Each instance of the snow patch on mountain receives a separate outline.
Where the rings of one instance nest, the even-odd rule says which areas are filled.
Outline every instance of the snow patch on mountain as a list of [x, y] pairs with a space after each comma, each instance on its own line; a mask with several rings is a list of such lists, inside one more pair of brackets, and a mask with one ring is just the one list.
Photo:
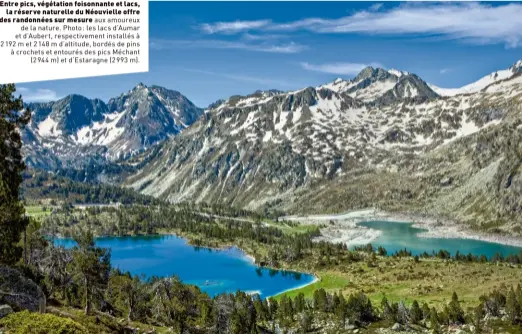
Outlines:
[[40, 136], [45, 137], [57, 137], [62, 135], [62, 131], [58, 128], [58, 122], [57, 122], [50, 116], [48, 116], [45, 120], [38, 124], [37, 131]]
[[351, 97], [360, 101], [365, 102], [379, 101], [382, 98], [379, 103], [388, 103], [396, 99], [422, 97], [430, 98], [435, 97], [436, 93], [431, 90], [430, 87], [415, 75], [406, 71], [400, 71], [395, 69], [385, 70], [381, 68], [366, 67], [354, 78], [350, 80], [337, 79], [332, 82], [316, 87], [317, 90], [322, 89], [328, 89], [337, 93], [347, 93]]
[[349, 89], [357, 84], [357, 82], [351, 81], [347, 81], [340, 78], [336, 78], [333, 82], [329, 83], [316, 87], [317, 91], [318, 90], [323, 88], [331, 90], [335, 92], [341, 92], [345, 91]]
[[433, 85], [429, 85], [436, 93], [442, 96], [453, 96], [461, 94], [469, 94], [478, 92], [487, 87], [503, 80], [509, 79], [522, 70], [522, 60], [519, 60], [513, 65], [509, 69], [501, 70], [497, 71], [485, 76], [474, 82], [459, 88], [443, 88]]
[[76, 134], [70, 137], [77, 143], [83, 145], [110, 145], [114, 141], [125, 131], [125, 127], [118, 127], [117, 124], [124, 114], [123, 112], [115, 113], [104, 115], [105, 120], [100, 122], [94, 122], [92, 125], [81, 128]]
[[396, 76], [396, 77], [400, 77], [399, 78], [404, 75], [409, 75], [410, 73], [406, 71], [402, 71], [395, 69], [391, 69], [387, 71], [389, 72], [389, 73]]
[[374, 100], [394, 88], [398, 81], [391, 79], [383, 81], [378, 81], [365, 88], [357, 90], [349, 94], [351, 97], [356, 98], [362, 100], [366, 102]]

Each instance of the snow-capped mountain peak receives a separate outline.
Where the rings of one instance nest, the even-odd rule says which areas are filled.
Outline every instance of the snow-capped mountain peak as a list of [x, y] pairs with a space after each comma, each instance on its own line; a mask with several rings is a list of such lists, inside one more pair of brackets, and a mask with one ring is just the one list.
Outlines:
[[509, 79], [518, 73], [522, 73], [522, 60], [517, 61], [517, 62], [507, 69], [495, 71], [485, 76], [474, 82], [459, 88], [443, 88], [429, 84], [430, 88], [434, 90], [438, 94], [442, 96], [453, 96], [463, 94], [468, 94], [478, 92], [490, 85], [497, 83], [504, 80]]
[[510, 67], [510, 69], [514, 74], [522, 72], [522, 59], [518, 61], [515, 64]]
[[376, 101], [383, 98], [387, 93], [386, 101], [392, 98], [403, 98], [405, 97], [414, 98], [419, 95], [430, 97], [437, 95], [418, 77], [406, 71], [402, 71], [395, 69], [386, 70], [381, 68], [376, 68], [369, 66], [361, 71], [356, 77], [350, 80], [345, 80], [338, 78], [332, 82], [318, 87], [315, 89], [321, 89], [325, 88], [333, 91], [337, 93], [346, 93], [351, 97], [359, 100], [363, 102], [369, 102]]
[[26, 149], [32, 151], [30, 164], [42, 167], [53, 164], [47, 159], [57, 159], [66, 165], [71, 161], [80, 162], [87, 156], [101, 156], [105, 159], [112, 159], [134, 154], [147, 148], [178, 133], [190, 125], [202, 114], [202, 110], [178, 92], [169, 90], [158, 86], [147, 86], [141, 82], [132, 89], [116, 98], [112, 98], [106, 103], [98, 99], [91, 100], [79, 95], [71, 95], [55, 102], [27, 104], [34, 115], [24, 134], [27, 144]]

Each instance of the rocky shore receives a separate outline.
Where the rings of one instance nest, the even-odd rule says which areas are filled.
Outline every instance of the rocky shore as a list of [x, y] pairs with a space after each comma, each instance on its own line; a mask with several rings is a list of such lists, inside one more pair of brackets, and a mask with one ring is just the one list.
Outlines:
[[356, 225], [361, 222], [374, 220], [407, 223], [413, 223], [413, 227], [427, 230], [417, 235], [422, 238], [471, 239], [518, 247], [522, 247], [522, 238], [513, 237], [505, 235], [491, 234], [470, 230], [449, 220], [436, 218], [418, 214], [402, 213], [392, 213], [376, 210], [378, 209], [367, 209], [329, 215], [289, 216], [281, 217], [280, 220], [296, 221], [306, 224], [310, 224], [327, 225], [321, 231], [322, 235], [319, 239], [328, 240], [334, 242], [343, 242], [349, 245], [370, 243], [380, 235], [381, 232]]

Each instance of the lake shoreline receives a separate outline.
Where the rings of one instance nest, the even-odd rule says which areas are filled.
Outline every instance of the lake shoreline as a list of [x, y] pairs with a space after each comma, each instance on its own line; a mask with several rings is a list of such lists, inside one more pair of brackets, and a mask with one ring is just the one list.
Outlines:
[[284, 220], [299, 221], [302, 223], [324, 224], [334, 220], [335, 226], [328, 226], [322, 239], [337, 242], [353, 243], [354, 236], [359, 238], [359, 241], [354, 244], [369, 243], [378, 237], [380, 233], [368, 231], [366, 228], [358, 226], [359, 223], [372, 220], [387, 221], [397, 223], [410, 223], [413, 227], [426, 230], [426, 232], [417, 233], [417, 237], [424, 238], [459, 239], [469, 239], [493, 243], [510, 246], [522, 247], [522, 238], [513, 237], [505, 235], [497, 235], [483, 232], [473, 231], [450, 220], [432, 217], [420, 214], [410, 213], [394, 213], [382, 211], [375, 209], [364, 209], [335, 214], [299, 216], [287, 216], [279, 218]]
[[[174, 231], [162, 231], [155, 234], [131, 234], [119, 236], [109, 235], [96, 235], [95, 238], [107, 238], [130, 237], [159, 236], [172, 236], [183, 239], [186, 244], [193, 247], [199, 247], [209, 249], [215, 251], [228, 251], [234, 248], [238, 250], [242, 253], [242, 258], [258, 268], [280, 271], [286, 271], [310, 276], [314, 277], [312, 281], [292, 288], [287, 289], [281, 292], [278, 292], [272, 295], [263, 297], [264, 299], [275, 297], [295, 290], [304, 288], [321, 280], [318, 274], [303, 271], [290, 267], [276, 268], [274, 267], [261, 265], [256, 262], [255, 257], [244, 249], [234, 244], [227, 244], [211, 246], [209, 245], [195, 245], [191, 243], [188, 237]], [[67, 237], [60, 234], [56, 234], [51, 237], [58, 239], [72, 239]]]
[[[224, 246], [217, 248], [210, 247], [206, 247], [206, 248], [218, 250], [228, 250], [232, 248], [235, 248], [239, 250], [244, 254], [244, 258], [251, 263], [259, 268], [281, 271], [285, 271], [297, 273], [311, 276], [314, 278], [311, 282], [295, 287], [287, 289], [283, 291], [270, 296], [265, 297], [265, 299], [279, 296], [292, 291], [304, 288], [308, 286], [316, 283], [321, 280], [317, 273], [301, 271], [300, 269], [294, 269], [290, 267], [279, 268], [275, 268], [270, 266], [264, 266], [257, 263], [256, 262], [255, 258], [242, 248], [235, 245], [230, 246]], [[178, 236], [182, 238], [184, 237]]]
[[307, 274], [313, 276], [314, 278], [311, 282], [303, 284], [303, 285], [293, 288], [287, 289], [281, 292], [277, 293], [272, 296], [268, 297], [268, 298], [280, 296], [293, 291], [297, 290], [302, 289], [308, 286], [316, 283], [320, 281], [321, 279], [317, 275], [313, 274]]

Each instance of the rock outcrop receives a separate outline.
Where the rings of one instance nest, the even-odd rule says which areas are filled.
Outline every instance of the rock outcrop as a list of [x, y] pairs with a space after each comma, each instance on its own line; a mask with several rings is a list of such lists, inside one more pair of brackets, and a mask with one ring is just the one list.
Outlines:
[[0, 305], [0, 319], [3, 318], [8, 315], [14, 312], [11, 306], [7, 305]]
[[34, 312], [39, 312], [44, 313], [46, 309], [46, 298], [43, 292], [39, 286], [31, 280], [23, 276], [18, 270], [4, 266], [0, 266], [0, 303], [9, 305], [14, 311], [28, 310]]

